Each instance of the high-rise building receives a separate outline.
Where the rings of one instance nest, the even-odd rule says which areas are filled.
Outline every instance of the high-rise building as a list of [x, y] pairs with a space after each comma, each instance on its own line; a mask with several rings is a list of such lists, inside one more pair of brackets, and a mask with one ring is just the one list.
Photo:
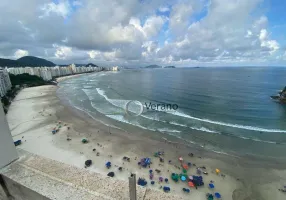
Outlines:
[[12, 86], [9, 75], [7, 70], [5, 69], [0, 68], [0, 96], [2, 97], [6, 94], [8, 90], [10, 90]]

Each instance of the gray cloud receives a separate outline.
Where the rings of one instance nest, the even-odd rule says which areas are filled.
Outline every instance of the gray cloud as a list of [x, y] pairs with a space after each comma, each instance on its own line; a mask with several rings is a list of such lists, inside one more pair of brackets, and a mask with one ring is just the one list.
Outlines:
[[[161, 64], [173, 64], [185, 66], [194, 65], [203, 65], [231, 63], [235, 64], [239, 62], [246, 64], [277, 60], [285, 64], [285, 47], [281, 46], [275, 39], [271, 38], [271, 32], [268, 28], [268, 19], [264, 14], [253, 15], [263, 0], [206, 0], [202, 1], [188, 0], [171, 0], [167, 2], [163, 0], [143, 0], [139, 1], [131, 0], [84, 0], [80, 1], [72, 0], [59, 0], [59, 3], [54, 3], [48, 0], [31, 0], [27, 1], [19, 0], [10, 1], [2, 0], [0, 4], [1, 13], [0, 22], [0, 57], [15, 58], [15, 52], [18, 52], [17, 56], [27, 54], [42, 57], [60, 64], [74, 62], [97, 62], [107, 65], [114, 63], [125, 65], [141, 65], [154, 62]], [[164, 15], [157, 15], [159, 9], [164, 11]], [[167, 38], [167, 41], [163, 42], [161, 38]]]

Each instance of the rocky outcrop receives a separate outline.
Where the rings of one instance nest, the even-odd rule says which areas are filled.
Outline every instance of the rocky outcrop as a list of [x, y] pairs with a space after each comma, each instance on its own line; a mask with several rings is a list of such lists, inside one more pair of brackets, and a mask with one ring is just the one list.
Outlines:
[[285, 103], [286, 103], [286, 85], [283, 90], [278, 93], [279, 94], [275, 96], [271, 96], [271, 98], [280, 102]]

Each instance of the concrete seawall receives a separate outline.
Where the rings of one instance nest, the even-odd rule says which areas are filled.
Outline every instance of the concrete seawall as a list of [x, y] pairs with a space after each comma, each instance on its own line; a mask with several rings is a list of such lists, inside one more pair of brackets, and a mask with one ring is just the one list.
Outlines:
[[[122, 200], [129, 200], [129, 188], [128, 181], [123, 181], [108, 177], [83, 169], [78, 168], [55, 161], [32, 154], [22, 150], [19, 150], [20, 159], [0, 170], [0, 172], [3, 178], [8, 191], [14, 200], [41, 200], [56, 199], [63, 200], [67, 199], [72, 200]], [[148, 189], [137, 185], [137, 199], [140, 200], [162, 199], [166, 200], [173, 199], [179, 200], [182, 198], [171, 194], [167, 194], [160, 191]], [[2, 189], [0, 192], [0, 199], [4, 200], [8, 199]]]

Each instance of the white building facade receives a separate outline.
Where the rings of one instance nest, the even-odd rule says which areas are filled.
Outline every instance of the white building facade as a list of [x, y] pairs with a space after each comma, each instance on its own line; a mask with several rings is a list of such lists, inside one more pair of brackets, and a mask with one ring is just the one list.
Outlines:
[[75, 66], [77, 65], [73, 64], [69, 66], [59, 67], [61, 66], [49, 67], [23, 67], [9, 68], [7, 69], [9, 73], [16, 75], [20, 74], [27, 73], [31, 75], [35, 75], [40, 77], [47, 81], [51, 80], [55, 77], [65, 76], [67, 75], [83, 73], [98, 71], [100, 71], [104, 69], [100, 67], [84, 66], [77, 67]]
[[6, 94], [8, 90], [10, 90], [12, 86], [9, 75], [8, 71], [5, 69], [0, 68], [0, 96], [2, 97], [6, 95], [4, 94]]

